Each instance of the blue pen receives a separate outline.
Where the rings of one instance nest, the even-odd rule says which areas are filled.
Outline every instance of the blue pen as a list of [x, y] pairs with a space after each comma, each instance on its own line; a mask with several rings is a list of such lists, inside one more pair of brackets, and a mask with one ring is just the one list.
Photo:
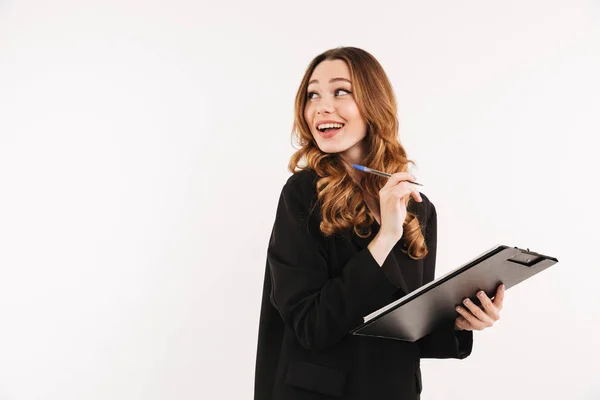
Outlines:
[[[361, 165], [353, 164], [352, 163], [352, 167], [359, 170], [377, 175], [388, 178], [392, 176], [392, 174], [387, 173], [375, 170]], [[416, 182], [410, 181], [406, 181], [408, 182], [416, 185], [423, 186], [425, 186], [421, 184]]]

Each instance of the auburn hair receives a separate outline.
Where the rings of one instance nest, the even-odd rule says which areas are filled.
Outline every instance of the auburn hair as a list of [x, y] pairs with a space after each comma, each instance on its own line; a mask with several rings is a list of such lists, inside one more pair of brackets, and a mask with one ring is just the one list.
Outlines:
[[[288, 168], [293, 174], [305, 169], [311, 169], [320, 177], [316, 183], [318, 200], [321, 204], [322, 221], [319, 229], [327, 236], [352, 228], [357, 235], [363, 238], [369, 237], [374, 219], [367, 206], [363, 194], [364, 190], [370, 198], [379, 199], [379, 191], [384, 186], [387, 179], [373, 174], [365, 174], [360, 187], [348, 175], [349, 164], [341, 159], [339, 153], [325, 153], [320, 150], [314, 139], [304, 115], [307, 99], [308, 82], [316, 66], [326, 60], [341, 60], [345, 62], [350, 72], [354, 98], [361, 115], [368, 126], [365, 138], [365, 156], [363, 163], [373, 169], [389, 172], [407, 172], [409, 163], [415, 165], [414, 161], [408, 159], [404, 148], [398, 140], [398, 131], [397, 104], [391, 83], [379, 62], [367, 51], [354, 47], [338, 47], [326, 51], [314, 58], [309, 64], [296, 94], [292, 137], [300, 146], [290, 159]], [[407, 215], [403, 225], [407, 254], [414, 259], [423, 259], [428, 252], [417, 216], [407, 211]], [[408, 194], [404, 199], [406, 207], [414, 199]], [[303, 160], [303, 166], [298, 165]]]

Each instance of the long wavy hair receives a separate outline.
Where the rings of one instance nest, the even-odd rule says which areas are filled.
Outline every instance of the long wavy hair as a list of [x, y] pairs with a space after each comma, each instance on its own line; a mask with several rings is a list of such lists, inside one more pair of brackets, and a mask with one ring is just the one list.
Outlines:
[[[293, 174], [307, 168], [312, 170], [320, 177], [316, 183], [318, 199], [321, 204], [322, 221], [319, 229], [327, 236], [352, 228], [359, 237], [365, 238], [371, 235], [371, 226], [375, 219], [368, 209], [363, 194], [364, 190], [370, 198], [379, 200], [379, 190], [384, 186], [387, 179], [373, 174], [365, 174], [359, 187], [348, 174], [349, 166], [347, 162], [343, 161], [338, 153], [323, 153], [315, 141], [304, 116], [307, 99], [307, 89], [309, 80], [316, 66], [326, 60], [343, 60], [349, 68], [352, 84], [353, 94], [359, 110], [367, 125], [367, 131], [364, 139], [366, 154], [363, 163], [373, 169], [390, 172], [407, 172], [409, 163], [415, 165], [414, 161], [408, 159], [404, 148], [398, 140], [398, 131], [397, 104], [391, 83], [381, 65], [370, 53], [355, 47], [338, 47], [326, 51], [313, 59], [307, 68], [296, 95], [292, 138], [300, 146], [291, 158], [288, 167]], [[406, 253], [413, 259], [423, 259], [428, 252], [418, 219], [415, 214], [408, 212], [403, 224]], [[411, 196], [405, 196], [406, 207], [413, 200]]]

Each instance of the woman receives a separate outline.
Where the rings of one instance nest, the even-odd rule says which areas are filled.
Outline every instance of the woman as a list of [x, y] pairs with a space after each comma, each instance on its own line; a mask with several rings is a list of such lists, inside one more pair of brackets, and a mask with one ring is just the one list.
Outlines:
[[[282, 189], [268, 248], [259, 330], [255, 385], [255, 400], [330, 399], [417, 400], [421, 392], [420, 358], [465, 358], [471, 353], [473, 331], [492, 326], [502, 307], [503, 292], [500, 287], [493, 301], [483, 294], [481, 308], [471, 302], [460, 308], [456, 319], [414, 343], [387, 339], [352, 335], [347, 333], [362, 323], [363, 317], [434, 279], [436, 248], [436, 209], [428, 198], [407, 181], [416, 179], [408, 171], [406, 151], [399, 142], [395, 97], [390, 82], [378, 61], [366, 51], [351, 47], [340, 47], [325, 52], [314, 59], [307, 69], [296, 96], [294, 130], [301, 148], [292, 156], [289, 166], [292, 175]], [[379, 170], [397, 172], [389, 179], [352, 169], [351, 164], [360, 164]]]

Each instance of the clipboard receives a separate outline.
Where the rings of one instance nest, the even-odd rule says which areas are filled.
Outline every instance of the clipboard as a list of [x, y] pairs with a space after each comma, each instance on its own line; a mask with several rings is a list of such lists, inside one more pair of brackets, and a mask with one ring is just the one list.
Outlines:
[[350, 331], [354, 335], [370, 336], [414, 342], [433, 331], [444, 323], [454, 320], [457, 316], [455, 307], [468, 297], [477, 305], [482, 305], [474, 294], [481, 289], [491, 298], [495, 295], [497, 287], [503, 283], [507, 289], [533, 276], [558, 262], [556, 258], [522, 249], [503, 245], [497, 245], [454, 270], [415, 290], [403, 297], [366, 316], [362, 324]]

